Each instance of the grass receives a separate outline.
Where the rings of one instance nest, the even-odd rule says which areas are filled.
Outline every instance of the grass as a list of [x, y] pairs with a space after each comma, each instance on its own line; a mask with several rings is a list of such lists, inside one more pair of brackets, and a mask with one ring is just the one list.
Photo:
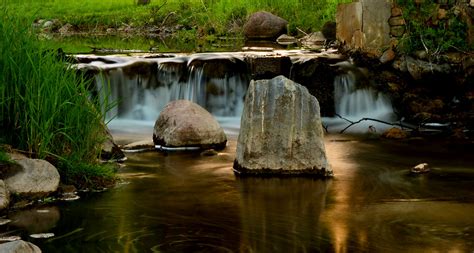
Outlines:
[[[219, 36], [242, 36], [242, 28], [246, 19], [251, 13], [263, 10], [271, 12], [289, 21], [289, 30], [290, 34], [296, 34], [298, 28], [308, 33], [320, 30], [325, 21], [334, 20], [337, 4], [344, 2], [351, 2], [351, 0], [221, 0], [152, 0], [150, 4], [143, 6], [136, 5], [134, 0], [13, 0], [4, 0], [11, 12], [23, 16], [46, 20], [59, 19], [53, 29], [57, 29], [63, 25], [69, 23], [79, 29], [99, 31], [104, 31], [106, 27], [119, 28], [127, 26], [136, 27], [148, 27], [152, 26], [159, 27], [172, 27], [181, 26], [185, 31], [180, 36], [192, 37], [194, 41], [188, 42], [195, 44], [187, 50], [195, 50], [195, 49]], [[140, 48], [140, 44], [134, 46]]]
[[6, 153], [4, 150], [0, 149], [0, 166], [4, 164], [9, 164], [11, 163], [11, 159], [10, 158]]
[[0, 19], [0, 76], [0, 139], [14, 148], [25, 151], [35, 158], [47, 159], [58, 167], [63, 179], [68, 179], [70, 168], [89, 166], [95, 168], [83, 172], [85, 176], [92, 178], [97, 175], [111, 177], [110, 173], [104, 173], [105, 168], [98, 163], [97, 159], [101, 150], [101, 144], [104, 140], [104, 113], [106, 105], [102, 105], [98, 100], [91, 97], [89, 91], [91, 83], [81, 76], [74, 69], [67, 69], [64, 61], [58, 58], [56, 52], [43, 48], [31, 29], [30, 20], [19, 19], [4, 8], [0, 8], [2, 15]]

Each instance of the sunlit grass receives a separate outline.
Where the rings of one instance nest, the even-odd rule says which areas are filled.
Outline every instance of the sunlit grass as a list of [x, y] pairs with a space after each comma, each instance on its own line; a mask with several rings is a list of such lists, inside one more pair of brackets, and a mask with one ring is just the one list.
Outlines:
[[256, 11], [265, 10], [281, 16], [289, 21], [290, 28], [298, 27], [307, 31], [319, 30], [326, 20], [334, 20], [337, 3], [346, 2], [351, 2], [351, 0], [224, 0], [152, 0], [150, 4], [145, 6], [137, 6], [133, 0], [39, 0], [7, 0], [10, 9], [15, 13], [38, 19], [59, 19], [63, 22], [78, 25], [93, 26], [102, 24], [119, 27], [124, 24], [143, 25], [151, 24], [161, 25], [167, 15], [173, 12], [172, 17], [178, 23], [190, 25], [196, 25], [207, 28], [217, 29], [217, 33], [227, 33], [229, 26], [236, 18], [241, 18]]

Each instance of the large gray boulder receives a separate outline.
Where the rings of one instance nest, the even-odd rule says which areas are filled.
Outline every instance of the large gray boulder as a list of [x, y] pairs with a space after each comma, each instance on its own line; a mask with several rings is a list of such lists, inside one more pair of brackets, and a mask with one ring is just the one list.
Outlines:
[[12, 155], [11, 158], [16, 164], [12, 166], [8, 176], [4, 180], [6, 186], [10, 193], [13, 194], [37, 196], [46, 195], [54, 192], [57, 190], [60, 180], [60, 175], [55, 167], [47, 161], [38, 159], [32, 159], [17, 155], [15, 156]]
[[32, 243], [21, 240], [10, 242], [0, 244], [0, 252], [5, 253], [40, 253], [42, 252], [40, 248]]
[[254, 40], [273, 40], [277, 38], [282, 34], [286, 34], [287, 30], [286, 28], [288, 23], [287, 21], [271, 13], [263, 11], [261, 11], [252, 14], [247, 21], [244, 26], [244, 34], [247, 39]]
[[225, 148], [227, 140], [225, 133], [219, 124], [211, 114], [203, 108], [197, 104], [186, 100], [176, 100], [167, 104], [160, 114], [154, 126], [153, 141], [155, 145], [160, 145], [166, 147], [199, 147], [205, 149], [213, 148], [214, 149], [221, 149]]
[[234, 170], [241, 175], [309, 175], [325, 177], [332, 176], [332, 170], [327, 161], [325, 150], [319, 104], [316, 98], [310, 94], [306, 88], [282, 76], [278, 76], [270, 80], [264, 80], [252, 81], [246, 95], [244, 109], [241, 120], [241, 126], [238, 141], [236, 158], [234, 164]]
[[9, 193], [7, 189], [3, 180], [0, 180], [0, 211], [1, 211], [8, 207], [10, 202], [9, 195]]

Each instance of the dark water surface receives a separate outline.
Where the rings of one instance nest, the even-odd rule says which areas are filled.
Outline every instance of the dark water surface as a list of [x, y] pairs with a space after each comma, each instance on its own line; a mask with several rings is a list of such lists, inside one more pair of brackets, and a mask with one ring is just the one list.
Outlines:
[[[451, 146], [440, 143], [398, 142], [364, 140], [348, 136], [328, 135], [326, 139], [327, 152], [335, 174], [334, 179], [324, 181], [306, 178], [266, 179], [249, 178], [241, 179], [235, 177], [231, 169], [235, 153], [235, 136], [230, 142], [227, 148], [216, 156], [202, 156], [198, 153], [130, 153], [121, 174], [123, 182], [113, 189], [100, 193], [83, 195], [80, 200], [9, 214], [14, 222], [0, 229], [6, 235], [22, 235], [26, 239], [30, 233], [53, 232], [56, 236], [49, 239], [28, 239], [41, 247], [44, 252], [263, 252], [474, 252], [474, 161], [472, 149]], [[434, 170], [428, 175], [410, 176], [407, 170], [420, 162], [429, 162]]]

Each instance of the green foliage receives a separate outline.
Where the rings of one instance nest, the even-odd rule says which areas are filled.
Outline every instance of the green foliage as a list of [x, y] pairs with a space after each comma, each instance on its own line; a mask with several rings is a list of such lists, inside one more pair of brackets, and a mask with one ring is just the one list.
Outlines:
[[[73, 69], [68, 69], [66, 63], [58, 57], [57, 52], [44, 49], [30, 30], [32, 20], [20, 20], [4, 8], [0, 8], [2, 15], [0, 19], [0, 77], [0, 139], [15, 148], [27, 151], [35, 157], [48, 159], [56, 165], [65, 163], [73, 165], [80, 162], [90, 164], [99, 172], [102, 168], [97, 162], [101, 144], [104, 140], [104, 113], [109, 105], [102, 104], [91, 96], [89, 91], [91, 83], [81, 76]], [[66, 171], [59, 167], [63, 175], [67, 177]]]
[[62, 171], [62, 182], [66, 184], [72, 184], [80, 187], [81, 188], [90, 188], [105, 187], [111, 185], [115, 180], [116, 167], [112, 164], [101, 164], [100, 166], [96, 164], [86, 163], [79, 161], [70, 161], [64, 160], [58, 164]]
[[[326, 21], [335, 19], [336, 8], [338, 3], [351, 2], [351, 0], [218, 0], [153, 0], [147, 5], [136, 5], [135, 1], [127, 0], [34, 0], [3, 0], [8, 3], [11, 13], [45, 20], [58, 19], [61, 25], [68, 23], [83, 29], [100, 29], [104, 26], [119, 28], [128, 25], [136, 27], [143, 27], [149, 25], [161, 26], [165, 20], [167, 26], [182, 25], [187, 30], [197, 31], [196, 36], [203, 37], [214, 34], [218, 36], [241, 36], [243, 25], [248, 15], [257, 11], [269, 11], [289, 21], [290, 32], [296, 33], [296, 28], [309, 32], [319, 30]], [[193, 48], [198, 48], [199, 38], [193, 41]]]
[[437, 56], [441, 53], [454, 50], [468, 50], [469, 46], [466, 41], [467, 35], [467, 25], [461, 21], [460, 17], [455, 15], [454, 10], [449, 10], [445, 19], [439, 20], [437, 16], [439, 6], [431, 1], [425, 1], [417, 6], [412, 0], [398, 0], [397, 3], [402, 7], [407, 31], [400, 41], [399, 49], [403, 52], [409, 54], [419, 50], [427, 51], [430, 57]]
[[6, 153], [4, 150], [0, 149], [0, 165], [3, 164], [10, 164], [11, 162], [10, 158]]

